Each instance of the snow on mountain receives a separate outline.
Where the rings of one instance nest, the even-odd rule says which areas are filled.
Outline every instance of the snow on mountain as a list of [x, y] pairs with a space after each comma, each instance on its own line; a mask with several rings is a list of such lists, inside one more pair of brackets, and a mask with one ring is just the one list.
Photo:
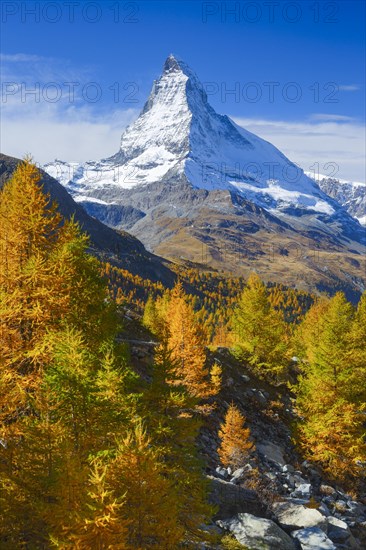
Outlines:
[[334, 178], [321, 174], [317, 174], [310, 172], [305, 172], [307, 176], [308, 176], [316, 181], [321, 189], [328, 195], [335, 200], [347, 210], [350, 215], [357, 219], [362, 225], [366, 225], [366, 183], [360, 182], [354, 182], [342, 179]]
[[88, 162], [81, 164], [56, 161], [45, 165], [44, 169], [63, 184], [78, 202], [85, 203], [114, 204], [118, 201], [121, 191], [162, 181], [182, 178], [194, 187], [208, 190], [221, 189], [233, 190], [248, 200], [274, 213], [279, 214], [290, 207], [331, 216], [335, 212], [334, 204], [312, 179], [271, 144], [235, 124], [229, 117], [217, 114], [208, 102], [205, 90], [195, 74], [185, 63], [170, 55], [166, 60], [161, 77], [154, 83], [149, 97], [139, 117], [123, 133], [119, 150], [115, 155], [97, 162]]

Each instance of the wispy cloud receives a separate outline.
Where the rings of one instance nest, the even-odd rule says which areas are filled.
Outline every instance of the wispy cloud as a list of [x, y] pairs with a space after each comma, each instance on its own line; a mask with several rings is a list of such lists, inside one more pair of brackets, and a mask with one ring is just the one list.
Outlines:
[[355, 120], [353, 119], [355, 118], [344, 115], [334, 114], [328, 114], [316, 113], [318, 114], [313, 114], [310, 116], [310, 120], [326, 122], [351, 122]]
[[350, 92], [359, 91], [361, 88], [361, 86], [354, 84], [350, 85], [339, 85], [339, 90], [342, 91]]
[[33, 55], [21, 53], [13, 54], [8, 54], [0, 53], [0, 62], [7, 63], [14, 63], [35, 62], [39, 62], [48, 59], [37, 55]]
[[[39, 163], [44, 163], [57, 157], [65, 160], [84, 161], [106, 157], [118, 149], [122, 131], [138, 114], [137, 104], [110, 101], [114, 92], [107, 86], [102, 89], [102, 96], [98, 102], [86, 101], [81, 91], [83, 83], [96, 81], [95, 72], [91, 67], [76, 68], [67, 60], [54, 59], [21, 53], [1, 55], [2, 84], [9, 83], [7, 96], [1, 98], [2, 119], [0, 129], [0, 146], [2, 151], [10, 155], [21, 157], [29, 151]], [[292, 160], [308, 171], [314, 163], [319, 163], [319, 172], [326, 173], [325, 165], [331, 161], [339, 166], [338, 177], [365, 182], [364, 152], [365, 148], [365, 126], [348, 115], [315, 113], [306, 120], [293, 121], [241, 118], [233, 118], [237, 123], [274, 144]], [[57, 83], [63, 93], [57, 101], [49, 101], [49, 96], [54, 96], [55, 89], [47, 88], [47, 83]], [[73, 92], [72, 102], [65, 86], [67, 82], [80, 83]], [[40, 92], [27, 94], [32, 89]]]
[[365, 126], [350, 117], [343, 117], [339, 120], [334, 118], [326, 120], [314, 118], [313, 114], [308, 120], [300, 121], [294, 121], [255, 119], [233, 117], [236, 123], [250, 131], [271, 142], [292, 160], [305, 170], [313, 170], [312, 166], [317, 163], [320, 172], [326, 174], [329, 163], [334, 163], [338, 166], [337, 177], [359, 181], [366, 181], [364, 152], [365, 148]]
[[31, 154], [37, 162], [44, 163], [58, 158], [64, 160], [80, 162], [88, 160], [95, 160], [109, 156], [118, 150], [122, 131], [137, 115], [136, 109], [123, 109], [110, 111], [108, 114], [98, 115], [91, 109], [87, 108], [58, 111], [51, 108], [48, 108], [26, 117], [2, 117], [0, 140], [2, 152], [11, 156], [22, 157], [27, 153]]
[[[66, 60], [55, 59], [19, 53], [12, 55], [2, 54], [1, 59], [2, 80], [0, 142], [1, 152], [21, 158], [26, 153], [31, 153], [37, 162], [42, 163], [52, 160], [56, 157], [67, 160], [82, 161], [101, 158], [113, 154], [118, 148], [122, 131], [138, 114], [135, 104], [111, 101], [115, 92], [106, 86], [99, 84], [92, 70], [86, 67], [76, 69]], [[95, 93], [100, 94], [98, 100], [94, 102]], [[129, 88], [123, 95], [128, 96]]]

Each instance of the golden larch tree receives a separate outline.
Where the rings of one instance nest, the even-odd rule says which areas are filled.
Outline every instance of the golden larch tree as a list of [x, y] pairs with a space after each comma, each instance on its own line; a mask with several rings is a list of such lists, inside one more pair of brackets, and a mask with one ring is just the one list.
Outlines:
[[202, 329], [196, 321], [193, 308], [188, 303], [182, 285], [179, 281], [173, 289], [167, 312], [166, 321], [168, 328], [168, 346], [172, 353], [172, 359], [175, 365], [175, 373], [185, 386], [190, 394], [196, 397], [204, 398], [216, 393], [217, 389], [217, 385], [211, 383], [210, 371], [206, 363], [205, 337]]
[[242, 465], [244, 461], [248, 459], [250, 452], [253, 447], [253, 443], [250, 439], [251, 435], [250, 429], [245, 426], [245, 418], [234, 404], [231, 404], [228, 409], [219, 431], [219, 436], [221, 440], [221, 444], [218, 450], [219, 457], [223, 465], [227, 467], [230, 466], [237, 468]]

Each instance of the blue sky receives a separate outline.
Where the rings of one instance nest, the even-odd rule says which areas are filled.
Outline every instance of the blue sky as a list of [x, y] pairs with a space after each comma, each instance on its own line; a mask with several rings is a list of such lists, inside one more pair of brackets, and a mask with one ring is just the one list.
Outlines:
[[207, 87], [210, 102], [219, 112], [227, 114], [250, 130], [271, 141], [307, 170], [316, 162], [324, 173], [327, 161], [339, 164], [339, 176], [364, 181], [365, 57], [365, 3], [361, 1], [245, 1], [241, 2], [157, 1], [129, 2], [1, 2], [1, 45], [2, 99], [1, 148], [6, 153], [20, 156], [30, 151], [39, 162], [61, 158], [68, 160], [83, 160], [102, 157], [116, 152], [123, 127], [136, 117], [149, 92], [153, 79], [158, 77], [164, 60], [169, 53], [177, 54], [193, 68]]

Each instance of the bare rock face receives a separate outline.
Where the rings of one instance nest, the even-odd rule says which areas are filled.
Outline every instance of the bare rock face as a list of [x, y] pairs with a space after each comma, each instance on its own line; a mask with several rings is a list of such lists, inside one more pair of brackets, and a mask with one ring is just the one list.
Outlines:
[[321, 177], [318, 181], [319, 187], [328, 195], [344, 207], [351, 216], [358, 219], [361, 223], [366, 224], [366, 184], [341, 180], [334, 178]]

